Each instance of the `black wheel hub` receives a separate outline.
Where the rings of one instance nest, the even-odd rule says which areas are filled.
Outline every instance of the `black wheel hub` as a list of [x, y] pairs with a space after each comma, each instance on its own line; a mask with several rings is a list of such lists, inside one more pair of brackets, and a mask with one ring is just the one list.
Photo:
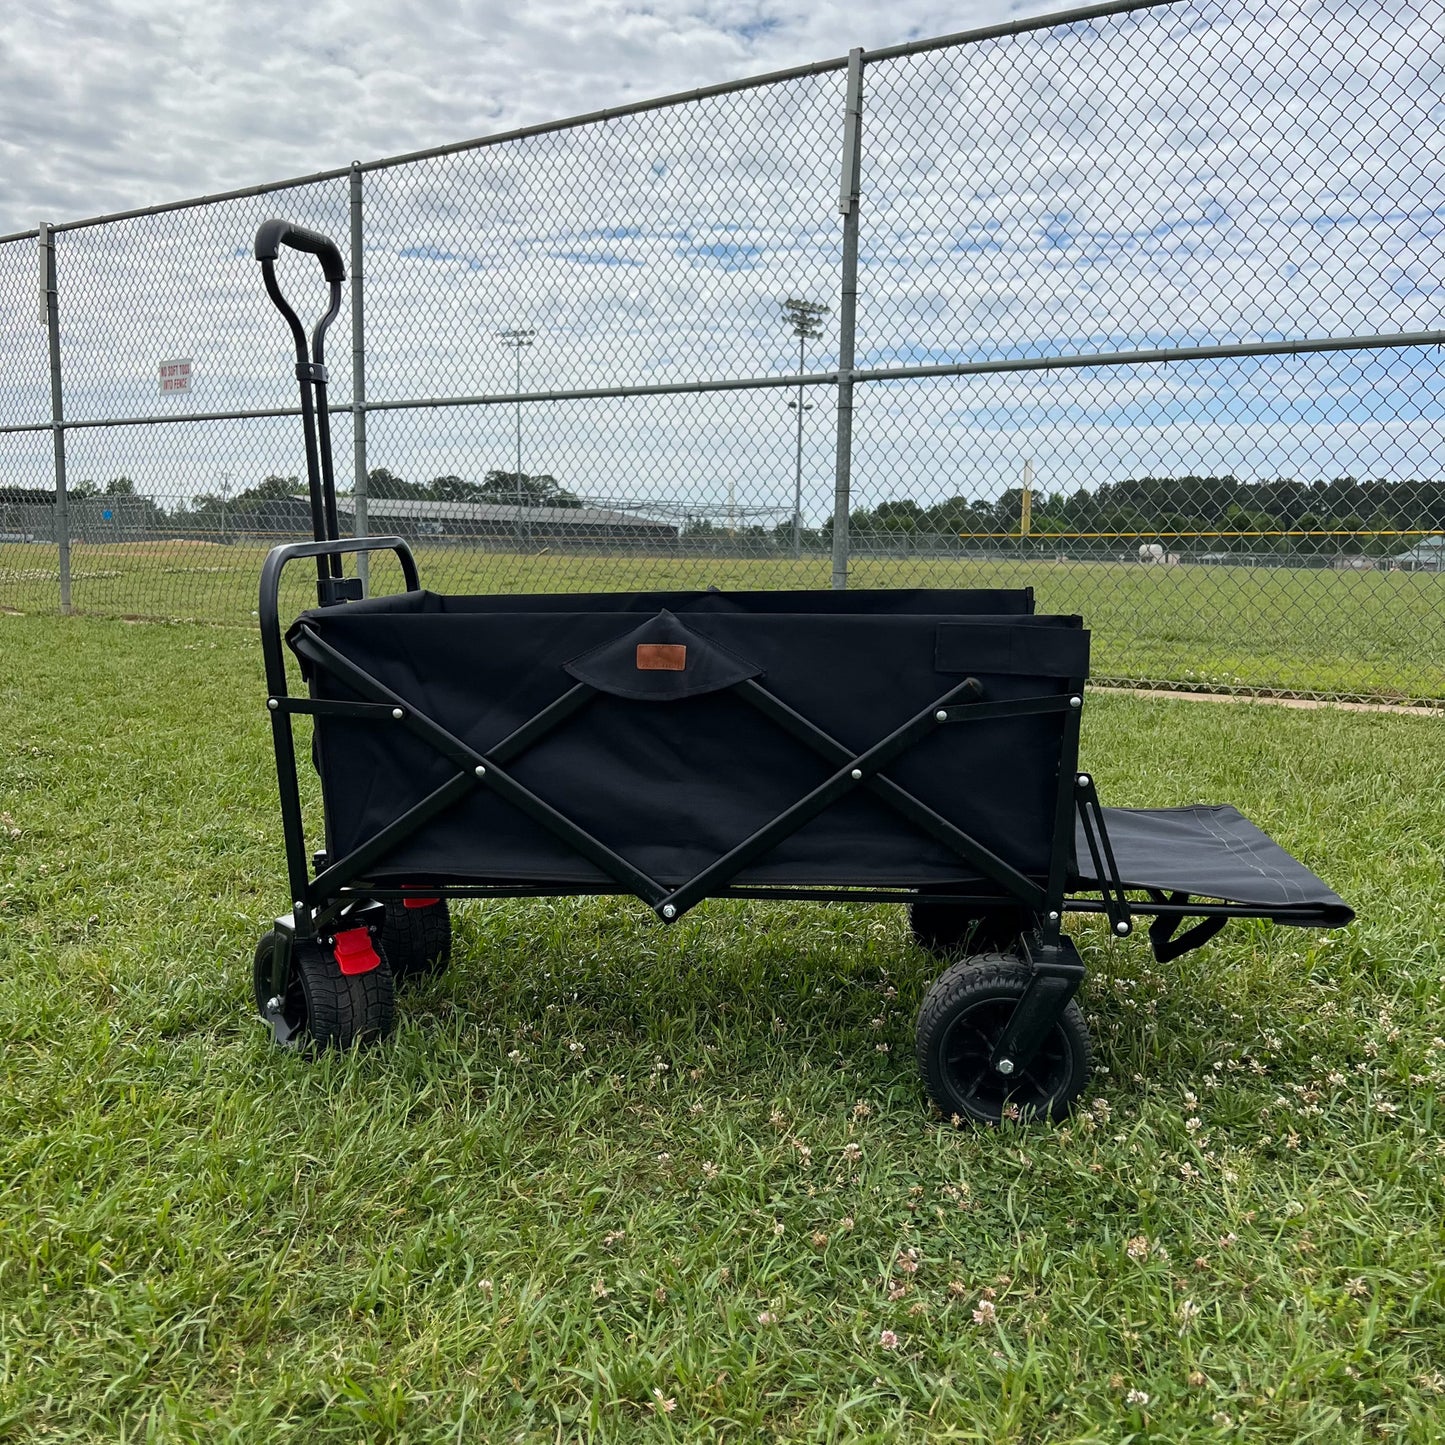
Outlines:
[[952, 1087], [975, 1114], [999, 1118], [1010, 1117], [1011, 1106], [1022, 1116], [1033, 1114], [1047, 1115], [1055, 1099], [1066, 1086], [1073, 1070], [1068, 1040], [1059, 1028], [1051, 1031], [1028, 1066], [1005, 1076], [991, 1062], [995, 1049], [1018, 1004], [1016, 996], [980, 999], [950, 1023], [939, 1044], [939, 1054]]

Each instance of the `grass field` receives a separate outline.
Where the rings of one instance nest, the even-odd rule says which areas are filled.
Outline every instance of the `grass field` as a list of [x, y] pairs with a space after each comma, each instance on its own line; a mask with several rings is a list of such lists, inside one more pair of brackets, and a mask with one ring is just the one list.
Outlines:
[[454, 970], [406, 997], [396, 1041], [372, 1053], [309, 1062], [275, 1050], [249, 1011], [251, 947], [285, 896], [256, 639], [247, 630], [0, 615], [0, 1151], [0, 1438], [19, 1441], [759, 1441], [1435, 1441], [1445, 1401], [1445, 1157], [1439, 1099], [1445, 1074], [1444, 731], [1430, 718], [1098, 696], [1085, 709], [1085, 759], [1111, 803], [1235, 802], [1329, 880], [1361, 914], [1338, 936], [1242, 925], [1166, 970], [1143, 943], [1080, 928], [1101, 1076], [1069, 1125], [958, 1132], [928, 1113], [911, 1062], [914, 1011], [937, 966], [909, 943], [898, 909], [711, 903], [665, 931], [633, 902], [565, 900], [462, 908]]
[[[1093, 632], [1096, 675], [1194, 687], [1279, 689], [1404, 701], [1437, 701], [1445, 696], [1445, 575], [1065, 562], [859, 561], [849, 571], [852, 586], [1034, 586], [1041, 610], [1081, 613]], [[252, 620], [264, 550], [193, 541], [75, 546], [72, 556], [74, 606], [82, 612], [242, 623]], [[423, 583], [437, 591], [513, 592], [715, 585], [727, 587], [828, 586], [829, 566], [821, 562], [590, 555], [525, 555], [421, 545], [418, 552]], [[36, 546], [0, 545], [0, 606], [40, 612], [56, 610], [58, 595], [53, 551]], [[295, 563], [287, 602], [299, 609], [309, 602], [305, 568]], [[395, 563], [376, 561], [375, 589], [401, 585]]]

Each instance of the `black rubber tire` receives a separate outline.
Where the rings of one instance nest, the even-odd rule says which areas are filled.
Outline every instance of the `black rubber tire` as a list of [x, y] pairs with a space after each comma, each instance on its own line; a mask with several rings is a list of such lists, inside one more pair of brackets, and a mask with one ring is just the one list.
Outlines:
[[437, 977], [445, 972], [451, 960], [452, 931], [447, 901], [442, 899], [424, 908], [407, 908], [402, 899], [383, 900], [385, 913], [381, 942], [398, 985], [417, 977]]
[[1015, 953], [1021, 936], [1036, 929], [1037, 919], [1026, 907], [1008, 905], [980, 913], [972, 911], [963, 905], [939, 902], [921, 896], [909, 904], [909, 929], [918, 946], [940, 958], [949, 959], [965, 954]]
[[1093, 1047], [1076, 999], [1069, 1002], [1061, 1018], [1027, 1070], [1005, 1078], [987, 1064], [993, 1048], [1028, 985], [1032, 973], [1028, 965], [1009, 955], [997, 954], [959, 961], [947, 970], [930, 989], [920, 1010], [917, 1033], [917, 1060], [927, 1092], [946, 1117], [992, 1124], [1000, 1122], [1012, 1106], [1022, 1118], [1062, 1119], [1090, 1081]]
[[[331, 950], [315, 942], [293, 944], [290, 972], [282, 1012], [293, 1030], [291, 1044], [317, 1051], [377, 1043], [390, 1035], [395, 1026], [394, 981], [383, 945], [377, 944], [380, 965], [364, 974], [343, 975]], [[267, 933], [258, 944], [253, 965], [253, 985], [257, 1010], [264, 1019], [271, 994], [271, 965], [275, 941], [274, 933]]]

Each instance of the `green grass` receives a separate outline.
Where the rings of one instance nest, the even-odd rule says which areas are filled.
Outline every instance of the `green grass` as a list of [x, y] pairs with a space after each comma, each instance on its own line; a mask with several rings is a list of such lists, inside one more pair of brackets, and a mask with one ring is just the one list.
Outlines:
[[29, 1441], [1128, 1441], [1438, 1440], [1445, 1372], [1441, 1081], [1445, 1076], [1445, 958], [1440, 917], [1445, 735], [1433, 719], [1094, 697], [1085, 712], [1085, 760], [1111, 803], [1235, 802], [1329, 880], [1362, 915], [1337, 936], [1242, 924], [1165, 970], [1144, 945], [1084, 926], [1085, 1004], [1104, 1071], [1068, 1126], [957, 1132], [927, 1111], [911, 1059], [914, 1012], [938, 966], [909, 943], [898, 910], [711, 903], [667, 931], [627, 900], [565, 900], [461, 908], [453, 972], [406, 997], [395, 1042], [371, 1053], [308, 1062], [275, 1049], [250, 1013], [249, 953], [285, 896], [256, 638], [241, 630], [0, 615], [0, 1149], [0, 1438]]
[[[1191, 566], [1170, 568], [1101, 563], [862, 560], [852, 564], [852, 586], [1034, 586], [1041, 610], [1081, 613], [1094, 633], [1094, 672], [1100, 676], [1212, 689], [1269, 688], [1406, 701], [1445, 697], [1445, 575]], [[188, 542], [77, 546], [72, 554], [74, 606], [83, 612], [240, 623], [253, 619], [263, 549]], [[422, 581], [435, 590], [513, 592], [660, 587], [827, 587], [828, 562], [588, 555], [518, 554], [420, 545]], [[0, 545], [0, 605], [36, 612], [56, 610], [58, 595], [53, 553], [47, 547]], [[308, 604], [306, 570], [295, 564], [286, 600], [297, 609]], [[394, 561], [374, 562], [376, 590], [400, 585]]]

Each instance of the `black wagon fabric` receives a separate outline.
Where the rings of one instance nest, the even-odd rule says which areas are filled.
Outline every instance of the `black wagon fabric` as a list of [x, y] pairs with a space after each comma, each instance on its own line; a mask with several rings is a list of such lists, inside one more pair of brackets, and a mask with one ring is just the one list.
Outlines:
[[1036, 611], [1033, 589], [850, 589], [834, 591], [748, 590], [707, 589], [684, 591], [453, 595], [422, 590], [386, 595], [347, 605], [355, 615], [434, 613], [465, 615], [480, 613], [534, 614], [551, 613], [727, 613], [830, 616], [887, 615], [934, 616], [1026, 616]]
[[[1355, 914], [1327, 885], [1231, 805], [1200, 806], [1163, 809], [1104, 808], [1105, 823], [1121, 880], [1130, 888], [1163, 890], [1272, 910], [1279, 922], [1313, 922], [1326, 927], [1344, 926]], [[1097, 885], [1082, 829], [1076, 843], [1083, 884]]]
[[[671, 886], [690, 878], [833, 774], [837, 766], [726, 688], [693, 696], [670, 694], [665, 702], [604, 692], [506, 766], [511, 776], [654, 879]], [[881, 594], [854, 594], [861, 612], [782, 610], [765, 611], [688, 609], [671, 623], [716, 661], [722, 658], [854, 753], [863, 752], [975, 675], [989, 700], [1034, 697], [1080, 686], [1087, 671], [1087, 636], [1076, 617], [893, 613]], [[484, 610], [412, 593], [401, 606], [357, 604], [308, 612], [291, 631], [306, 628], [482, 754], [576, 685], [577, 660], [616, 649], [610, 665], [624, 672], [642, 620], [628, 611]], [[885, 770], [887, 776], [1026, 874], [1047, 872], [1065, 719], [1056, 712], [938, 727]], [[906, 886], [975, 881], [975, 874], [950, 850], [860, 788], [819, 815], [736, 877], [739, 883]], [[606, 886], [605, 874], [516, 808], [482, 787], [397, 846], [372, 872], [374, 879]], [[404, 728], [351, 718], [322, 717], [317, 724], [330, 857], [343, 857], [457, 773], [456, 767]], [[316, 696], [355, 700], [323, 667], [312, 678]], [[939, 668], [939, 629], [943, 623], [966, 636], [949, 638], [947, 671]], [[968, 666], [968, 628], [977, 627], [978, 668]], [[1023, 634], [1000, 646], [999, 628]], [[1076, 673], [1059, 675], [1061, 656]]]

